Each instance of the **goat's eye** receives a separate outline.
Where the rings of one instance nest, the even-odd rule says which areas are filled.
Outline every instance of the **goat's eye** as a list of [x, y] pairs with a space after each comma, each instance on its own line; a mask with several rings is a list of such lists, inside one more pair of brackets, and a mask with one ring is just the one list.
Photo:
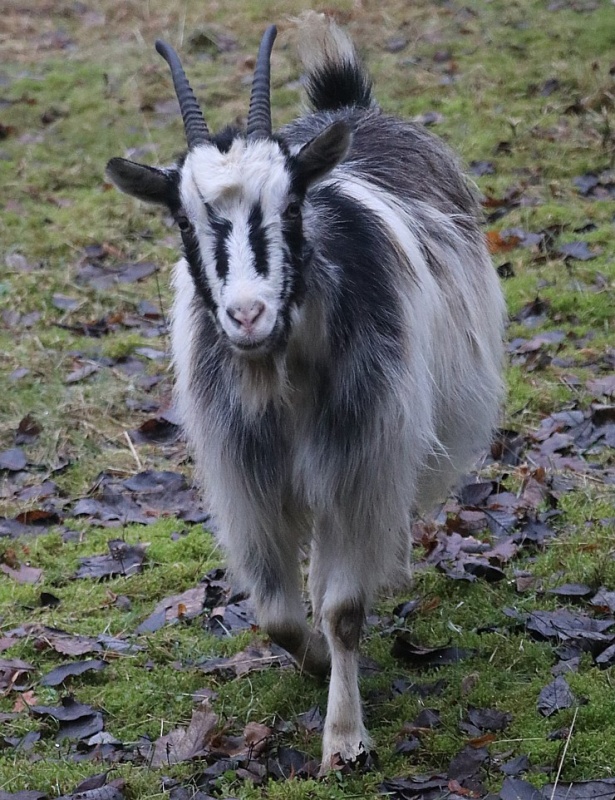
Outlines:
[[301, 212], [301, 206], [299, 202], [295, 201], [291, 201], [287, 206], [284, 212], [284, 218], [291, 220], [296, 219], [300, 216]]
[[188, 219], [185, 215], [178, 215], [176, 218], [176, 222], [180, 231], [186, 233], [191, 229], [191, 225]]

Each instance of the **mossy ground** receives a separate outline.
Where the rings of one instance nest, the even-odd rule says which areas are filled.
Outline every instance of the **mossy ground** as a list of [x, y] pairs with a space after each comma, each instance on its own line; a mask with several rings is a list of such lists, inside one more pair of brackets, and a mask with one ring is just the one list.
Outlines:
[[[145, 414], [127, 409], [125, 399], [139, 394], [132, 380], [110, 366], [75, 384], [64, 383], [73, 366], [73, 352], [117, 358], [153, 342], [126, 329], [100, 339], [80, 337], [56, 324], [133, 310], [142, 298], [169, 306], [168, 275], [178, 244], [162, 215], [113, 192], [102, 180], [107, 158], [141, 147], [141, 159], [167, 164], [182, 147], [181, 122], [161, 104], [172, 97], [166, 67], [152, 49], [158, 35], [181, 47], [190, 77], [213, 129], [245, 115], [248, 77], [263, 25], [276, 20], [282, 32], [273, 57], [273, 108], [277, 125], [293, 117], [299, 105], [298, 68], [287, 18], [305, 7], [300, 2], [146, 4], [102, 2], [93, 7], [36, 0], [21, 11], [16, 5], [3, 14], [2, 52], [0, 121], [8, 130], [0, 146], [1, 217], [0, 300], [3, 309], [39, 315], [29, 327], [0, 321], [0, 364], [3, 374], [0, 446], [11, 447], [18, 422], [29, 412], [43, 427], [38, 441], [26, 448], [30, 462], [47, 467], [61, 453], [71, 464], [53, 477], [68, 497], [84, 496], [101, 469], [130, 475], [138, 469], [123, 432], [142, 423]], [[516, 185], [525, 200], [489, 228], [535, 231], [562, 225], [561, 242], [584, 239], [597, 254], [591, 262], [568, 261], [518, 248], [494, 255], [495, 262], [511, 261], [515, 276], [503, 282], [512, 316], [538, 295], [551, 303], [548, 319], [537, 330], [565, 330], [557, 355], [571, 363], [533, 371], [511, 366], [504, 424], [528, 432], [552, 411], [591, 400], [582, 390], [594, 360], [613, 345], [614, 294], [613, 199], [583, 199], [572, 182], [573, 177], [612, 168], [615, 151], [613, 7], [609, 2], [541, 2], [530, 0], [455, 3], [333, 0], [325, 5], [350, 27], [373, 72], [377, 97], [386, 110], [411, 117], [433, 110], [444, 116], [435, 128], [465, 160], [490, 160], [495, 172], [475, 179], [484, 194], [498, 199]], [[419, 571], [413, 591], [429, 610], [412, 620], [413, 635], [424, 644], [451, 641], [477, 650], [477, 657], [438, 671], [449, 682], [443, 695], [423, 701], [411, 695], [370, 703], [396, 676], [412, 672], [392, 659], [389, 638], [367, 630], [364, 651], [384, 666], [381, 673], [362, 680], [368, 724], [381, 755], [379, 772], [251, 788], [228, 777], [221, 795], [294, 799], [373, 797], [381, 777], [443, 770], [465, 741], [457, 725], [468, 705], [494, 707], [513, 713], [512, 725], [490, 746], [493, 753], [528, 754], [533, 765], [557, 769], [564, 744], [546, 738], [551, 729], [571, 724], [572, 709], [547, 720], [536, 713], [536, 696], [551, 679], [552, 646], [507, 628], [503, 608], [556, 608], [557, 600], [533, 593], [515, 594], [511, 566], [508, 580], [495, 584], [454, 582], [431, 571]], [[0, 546], [43, 571], [43, 582], [33, 587], [0, 575], [0, 622], [3, 631], [33, 620], [82, 634], [129, 633], [149, 614], [158, 600], [194, 585], [221, 558], [211, 536], [170, 518], [149, 526], [107, 530], [79, 523], [80, 541], [65, 543], [57, 532]], [[164, 628], [140, 639], [144, 651], [115, 659], [105, 672], [73, 679], [71, 689], [79, 700], [104, 709], [107, 730], [125, 743], [167, 732], [190, 719], [193, 692], [208, 683], [218, 691], [215, 709], [237, 731], [249, 720], [289, 719], [316, 703], [325, 706], [326, 689], [292, 671], [271, 670], [220, 684], [188, 666], [199, 657], [240, 651], [253, 634], [222, 641], [204, 632], [197, 621]], [[573, 580], [615, 588], [613, 489], [596, 480], [582, 482], [560, 499], [559, 537], [523, 566], [549, 585]], [[580, 707], [561, 777], [567, 780], [611, 776], [615, 749], [615, 693], [611, 671], [598, 671], [587, 659], [569, 681], [576, 695], [589, 701]], [[62, 795], [102, 765], [75, 762], [48, 736], [29, 755], [9, 748], [0, 751], [0, 792], [31, 788]], [[150, 542], [145, 572], [100, 583], [70, 579], [81, 556], [105, 551], [107, 538]], [[104, 291], [74, 283], [83, 248], [104, 243], [113, 262], [156, 261], [159, 275]], [[417, 715], [423, 702], [442, 710], [443, 725], [426, 738], [418, 755], [408, 758], [392, 754], [403, 723]], [[117, 766], [133, 797], [163, 797], [160, 771], [130, 764]], [[237, 48], [213, 57], [187, 47], [191, 31], [207, 27], [236, 37]], [[9, 655], [34, 662], [42, 674], [59, 662], [57, 654], [37, 652], [27, 639]], [[144, 467], [169, 468], [160, 449], [141, 445], [137, 452]], [[319, 756], [319, 737], [287, 733], [286, 742]], [[41, 725], [25, 715], [4, 726], [3, 735], [16, 735]], [[77, 311], [61, 311], [51, 302], [55, 292], [79, 299]], [[55, 705], [63, 692], [34, 685], [38, 703]], [[56, 609], [39, 607], [40, 590], [50, 590], [62, 600]], [[164, 769], [165, 775], [190, 776], [199, 766], [190, 763]], [[112, 602], [118, 593], [131, 598], [130, 611], [120, 611]], [[398, 53], [386, 43], [401, 34], [409, 44]], [[527, 327], [513, 321], [508, 337], [528, 336]], [[17, 696], [0, 697], [0, 711], [11, 711]], [[24, 272], [12, 267], [21, 254], [34, 269]], [[7, 378], [20, 366], [31, 371], [17, 382]], [[540, 785], [554, 775], [537, 771], [529, 779]], [[383, 598], [379, 611], [388, 612], [400, 598]], [[472, 688], [464, 694], [464, 677], [476, 673]], [[493, 773], [489, 787], [497, 790], [503, 776]], [[29, 507], [9, 502], [6, 515]], [[489, 625], [500, 632], [476, 633]], [[168, 376], [158, 389], [168, 393]]]

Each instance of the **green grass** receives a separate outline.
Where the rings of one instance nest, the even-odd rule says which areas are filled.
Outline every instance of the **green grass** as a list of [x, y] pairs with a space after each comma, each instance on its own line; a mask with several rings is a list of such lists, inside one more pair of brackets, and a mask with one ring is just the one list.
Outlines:
[[[0, 221], [0, 304], [3, 310], [40, 315], [29, 327], [0, 318], [0, 368], [5, 376], [24, 366], [30, 374], [5, 386], [0, 413], [0, 451], [13, 445], [13, 432], [25, 414], [31, 413], [44, 429], [36, 442], [25, 447], [30, 463], [39, 465], [33, 484], [61, 457], [71, 463], [52, 477], [68, 498], [85, 496], [103, 469], [127, 476], [139, 470], [123, 432], [139, 426], [149, 414], [127, 409], [126, 399], [146, 397], [132, 378], [108, 366], [76, 385], [64, 383], [78, 353], [84, 358], [131, 356], [140, 345], [164, 348], [167, 343], [124, 328], [99, 339], [77, 336], [56, 324], [95, 320], [114, 312], [132, 313], [142, 298], [170, 308], [169, 271], [177, 250], [177, 238], [161, 214], [114, 192], [103, 179], [105, 161], [132, 148], [145, 148], [135, 159], [166, 164], [184, 147], [180, 120], [156, 106], [172, 97], [166, 66], [152, 48], [158, 35], [177, 45], [213, 130], [246, 114], [249, 93], [244, 83], [264, 25], [276, 20], [282, 32], [273, 57], [273, 106], [276, 125], [293, 118], [299, 106], [298, 66], [287, 17], [305, 7], [299, 0], [217, 4], [99, 3], [97, 22], [69, 4], [56, 9], [35, 0], [28, 11], [11, 10], [4, 19], [10, 34], [3, 59], [0, 122], [10, 129], [0, 144], [0, 180], [4, 188]], [[528, 338], [545, 329], [567, 333], [556, 354], [571, 363], [532, 371], [511, 365], [503, 424], [528, 432], [553, 411], [575, 404], [590, 407], [583, 383], [597, 375], [591, 364], [612, 348], [615, 268], [612, 201], [583, 199], [571, 181], [575, 176], [612, 168], [615, 157], [612, 58], [615, 41], [610, 3], [583, 14], [571, 7], [549, 12], [543, 0], [472, 0], [464, 5], [388, 0], [379, 4], [333, 0], [328, 5], [350, 29], [373, 72], [377, 97], [385, 110], [411, 117], [434, 109], [444, 116], [434, 128], [465, 161], [492, 160], [496, 173], [474, 179], [482, 192], [497, 199], [516, 186], [525, 202], [487, 228], [536, 231], [562, 225], [560, 243], [585, 239], [598, 256], [589, 262], [536, 259], [534, 252], [521, 248], [494, 254], [495, 265], [511, 260], [515, 276], [503, 282], [511, 315], [538, 296], [551, 302], [546, 322], [535, 330], [513, 321], [508, 336]], [[549, 731], [572, 724], [572, 709], [544, 720], [535, 710], [536, 699], [555, 661], [551, 643], [535, 641], [512, 626], [502, 609], [555, 609], [562, 601], [535, 591], [515, 593], [513, 569], [524, 568], [541, 579], [545, 589], [568, 580], [615, 588], [613, 493], [597, 476], [560, 495], [559, 536], [544, 550], [506, 567], [507, 579], [497, 584], [454, 582], [432, 571], [419, 571], [412, 591], [429, 609], [405, 624], [423, 645], [450, 642], [476, 649], [476, 657], [437, 671], [417, 672], [391, 658], [391, 637], [378, 628], [367, 629], [363, 650], [382, 665], [381, 673], [361, 679], [368, 726], [377, 745], [381, 767], [374, 773], [252, 787], [229, 774], [221, 782], [221, 796], [294, 800], [375, 797], [382, 777], [443, 771], [467, 739], [457, 726], [469, 705], [494, 707], [514, 713], [512, 724], [489, 745], [491, 753], [529, 754], [532, 764], [557, 770], [564, 744], [548, 739]], [[221, 558], [212, 538], [196, 527], [168, 518], [151, 525], [106, 530], [75, 521], [81, 540], [64, 542], [59, 531], [22, 541], [0, 540], [0, 555], [43, 569], [43, 581], [35, 586], [19, 584], [0, 573], [0, 634], [29, 621], [87, 635], [131, 633], [160, 599], [193, 586]], [[327, 688], [290, 670], [270, 670], [227, 682], [201, 673], [193, 664], [202, 657], [237, 653], [259, 633], [221, 640], [205, 632], [198, 619], [138, 637], [142, 652], [112, 659], [106, 671], [71, 679], [70, 688], [78, 700], [105, 710], [105, 729], [126, 743], [166, 733], [191, 719], [192, 693], [207, 684], [218, 693], [212, 706], [233, 734], [250, 721], [290, 720], [316, 703], [324, 709]], [[561, 776], [566, 781], [612, 776], [615, 747], [615, 710], [612, 671], [598, 671], [585, 656], [578, 673], [568, 677], [573, 692], [588, 703], [580, 706]], [[8, 747], [0, 750], [0, 790], [38, 789], [59, 796], [105, 765], [70, 760], [66, 746], [55, 745], [50, 724], [30, 755]], [[107, 539], [117, 537], [149, 544], [143, 573], [99, 583], [71, 578], [82, 556], [105, 552]], [[160, 274], [103, 292], [75, 282], [86, 246], [105, 245], [109, 264], [154, 260]], [[141, 764], [117, 764], [110, 777], [124, 776], [130, 798], [162, 798], [161, 775], [186, 779], [200, 771], [198, 761], [154, 771]], [[411, 758], [393, 754], [403, 726], [425, 705], [442, 711], [442, 726], [424, 737], [421, 750]], [[38, 703], [55, 705], [65, 692], [37, 685], [39, 676], [67, 659], [49, 650], [38, 651], [27, 638], [2, 656], [30, 660], [36, 667], [34, 690]], [[237, 39], [237, 49], [212, 58], [189, 50], [185, 38], [198, 26], [227, 31]], [[445, 677], [447, 689], [438, 697], [387, 696], [392, 679], [403, 674], [419, 681]], [[181, 452], [166, 460], [164, 448], [137, 446], [142, 468], [189, 469]], [[290, 730], [277, 739], [319, 757], [320, 737]], [[41, 729], [41, 723], [24, 714], [2, 726], [4, 737]], [[59, 311], [51, 299], [56, 292], [80, 300], [75, 312]], [[62, 601], [56, 609], [40, 607], [40, 590], [53, 592]], [[75, 47], [54, 49], [50, 35], [61, 29]], [[400, 53], [390, 53], [385, 43], [401, 34], [410, 42]], [[376, 611], [385, 617], [401, 598], [384, 596]], [[0, 712], [11, 711], [18, 695], [12, 691], [0, 698]], [[6, 516], [37, 505], [6, 500]], [[11, 267], [16, 254], [34, 267], [26, 273]], [[167, 375], [151, 396], [169, 396], [170, 379]], [[497, 792], [503, 776], [492, 770], [486, 785]], [[538, 770], [528, 776], [538, 786], [554, 776]], [[127, 612], [113, 604], [118, 594], [131, 599]], [[553, 77], [560, 83], [550, 95], [542, 88]], [[571, 374], [581, 381], [576, 388], [564, 379]], [[146, 361], [148, 375], [159, 369]], [[577, 232], [590, 221], [594, 230]]]

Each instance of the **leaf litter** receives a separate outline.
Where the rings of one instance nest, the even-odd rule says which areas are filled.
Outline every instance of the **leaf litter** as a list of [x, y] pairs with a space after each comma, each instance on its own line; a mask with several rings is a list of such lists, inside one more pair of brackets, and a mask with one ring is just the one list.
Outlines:
[[[507, 495], [507, 486], [498, 483], [476, 490], [477, 494], [451, 501], [430, 544], [424, 550], [443, 574], [454, 580], [506, 580], [510, 563], [520, 556], [531, 555], [559, 534], [552, 524], [555, 517], [544, 511], [545, 504], [557, 508], [562, 489], [552, 482], [539, 481], [542, 490], [536, 500]], [[609, 425], [610, 411], [578, 407], [583, 421], [567, 426], [554, 419], [549, 420], [550, 431], [540, 430], [535, 437], [512, 430], [499, 443], [503, 466], [516, 467], [525, 460], [536, 465], [536, 455], [545, 469], [560, 468], [570, 473], [588, 474], [590, 468], [596, 470], [589, 449], [596, 448], [604, 453], [609, 444], [609, 432], [597, 430]], [[201, 601], [202, 589], [191, 596], [175, 595], [160, 602], [149, 619], [151, 627], [198, 618], [223, 637], [255, 629], [255, 620], [240, 600], [231, 603], [227, 586], [216, 600], [210, 597], [212, 582], [205, 584], [205, 598]], [[94, 499], [101, 501], [101, 506], [90, 506], [90, 514], [79, 515], [90, 521], [116, 526], [132, 519], [138, 524], [149, 524], [150, 519], [174, 513], [171, 498], [176, 489], [169, 489], [168, 498], [113, 483], [111, 479], [107, 496], [104, 489]], [[530, 250], [537, 263], [544, 258], [559, 261], [562, 270], [564, 261], [588, 261], [599, 255], [599, 248], [584, 241], [559, 243], [560, 231], [538, 232], [510, 229], [492, 237], [497, 246], [516, 260], [518, 249]], [[478, 779], [487, 761], [480, 752], [475, 757], [468, 751], [456, 757], [458, 764], [440, 775], [399, 779], [392, 795], [422, 797], [447, 795], [454, 797], [480, 796], [480, 789], [468, 789], [463, 782]], [[139, 281], [151, 267], [128, 261], [106, 244], [90, 246], [73, 272], [88, 290], [103, 286], [106, 280], [115, 289], [121, 280]], [[604, 644], [609, 645], [596, 657], [596, 662], [611, 650], [611, 628], [593, 629], [588, 613], [575, 623], [552, 617], [550, 623], [530, 617], [528, 631], [532, 636], [541, 635], [532, 627], [555, 631], [546, 640], [560, 646], [590, 648], [593, 656]], [[568, 340], [562, 330], [540, 333], [516, 344], [511, 352], [528, 375], [548, 368], [557, 360]], [[95, 318], [75, 319], [78, 298], [57, 294], [55, 299], [70, 320], [67, 329], [88, 336], [98, 336], [130, 328], [129, 317], [124, 311]], [[233, 748], [228, 740], [224, 759], [210, 754], [211, 763], [196, 780], [201, 783], [200, 795], [214, 791], [217, 778], [225, 768], [244, 770], [245, 775], [263, 781], [263, 765], [239, 764], [230, 757]], [[487, 190], [484, 204], [493, 221], [525, 205], [527, 184], [520, 180], [501, 193]], [[175, 440], [178, 433], [175, 423], [159, 415], [134, 432], [135, 443], [154, 447]], [[612, 173], [597, 169], [572, 182], [589, 201], [610, 198], [612, 191]], [[273, 746], [268, 752], [269, 761], [277, 760], [279, 775], [309, 774], [307, 757], [294, 749]], [[554, 788], [556, 797], [588, 798], [614, 796], [609, 780], [569, 784], [562, 783]], [[505, 159], [518, 148], [515, 135], [496, 146], [493, 161], [474, 162], [472, 168], [479, 176], [505, 172]], [[531, 329], [551, 320], [553, 308], [546, 297], [541, 297], [520, 313], [519, 321]], [[517, 796], [525, 800], [551, 797], [552, 786], [539, 791], [521, 781], [505, 784], [500, 797], [510, 800]], [[100, 360], [87, 364], [87, 356], [75, 356], [73, 375], [75, 384], [87, 386], [86, 381], [104, 366]], [[87, 794], [94, 800], [116, 800], [115, 792], [122, 793], [123, 787], [108, 786], [105, 775], [101, 780], [75, 787], [75, 792], [92, 793], [107, 787], [107, 794]], [[581, 385], [581, 389], [598, 392], [596, 399], [607, 399], [615, 394], [611, 376], [607, 375]], [[565, 584], [549, 591], [554, 602], [587, 602], [589, 596]], [[31, 516], [2, 521], [0, 531], [4, 535], [18, 535], [36, 527]], [[593, 613], [610, 615], [614, 611], [606, 585], [589, 600]], [[74, 45], [71, 35], [58, 31], [46, 36], [44, 46], [61, 52]], [[563, 92], [565, 84], [554, 78], [539, 81], [535, 91], [543, 97]], [[563, 9], [587, 12], [591, 4], [570, 0], [556, 1], [549, 6], [551, 13]], [[67, 639], [47, 628], [46, 635], [39, 629], [39, 638], [31, 631], [32, 641], [53, 642], [71, 649]], [[451, 644], [431, 648], [423, 643], [409, 643], [426, 655], [421, 668], [431, 668], [428, 651], [439, 651], [443, 658]], [[420, 602], [413, 598], [397, 616], [401, 624], [421, 611]], [[13, 324], [24, 329], [35, 325], [39, 317], [35, 313], [18, 315]], [[39, 529], [56, 523], [65, 517], [62, 508], [46, 518], [40, 518]], [[53, 107], [48, 104], [36, 112], [48, 122], [57, 119]], [[12, 254], [13, 268], [27, 271], [38, 268], [23, 257], [23, 265]], [[397, 687], [409, 693], [419, 686], [418, 696], [423, 697], [419, 685], [400, 678]], [[6, 473], [32, 472], [34, 465], [24, 451], [27, 461], [16, 470], [6, 469]], [[127, 359], [123, 365], [127, 374], [136, 374], [137, 360]], [[101, 647], [93, 653], [106, 652], [102, 636], [90, 638], [89, 644]], [[453, 62], [452, 54], [443, 47], [435, 61]], [[151, 348], [143, 356], [156, 361], [162, 351]], [[398, 45], [389, 40], [389, 49], [395, 51], [408, 37], [397, 35]], [[471, 723], [468, 709], [468, 724], [480, 728], [487, 718], [477, 717]], [[73, 649], [90, 645], [76, 636]], [[70, 498], [66, 514], [74, 514], [75, 498]], [[26, 378], [29, 370], [22, 368], [11, 373]], [[138, 321], [135, 327], [142, 334], [149, 326]], [[98, 563], [101, 568], [110, 554], [102, 554]], [[185, 800], [180, 794], [181, 786], [175, 786], [177, 800]], [[113, 494], [125, 496], [126, 501], [111, 498]], [[30, 501], [28, 497], [16, 495], [20, 502]], [[128, 641], [117, 639], [122, 646], [131, 647]], [[236, 673], [231, 669], [226, 675], [235, 679]], [[86, 264], [96, 267], [86, 274]], [[152, 407], [148, 413], [158, 413], [159, 409]], [[429, 694], [427, 682], [421, 686]], [[451, 79], [456, 69], [450, 66]], [[87, 13], [76, 8], [75, 14]]]

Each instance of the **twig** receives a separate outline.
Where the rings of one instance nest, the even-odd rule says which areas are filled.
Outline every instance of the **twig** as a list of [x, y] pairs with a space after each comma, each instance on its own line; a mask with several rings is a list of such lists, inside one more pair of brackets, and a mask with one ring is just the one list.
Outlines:
[[575, 709], [574, 715], [572, 721], [561, 757], [556, 776], [551, 795], [549, 800], [554, 800], [555, 795], [565, 758], [571, 739], [577, 716], [579, 705]]
[[140, 472], [143, 471], [143, 466], [139, 456], [130, 437], [128, 432], [124, 430], [124, 435], [128, 443], [129, 449], [135, 460], [137, 467]]

